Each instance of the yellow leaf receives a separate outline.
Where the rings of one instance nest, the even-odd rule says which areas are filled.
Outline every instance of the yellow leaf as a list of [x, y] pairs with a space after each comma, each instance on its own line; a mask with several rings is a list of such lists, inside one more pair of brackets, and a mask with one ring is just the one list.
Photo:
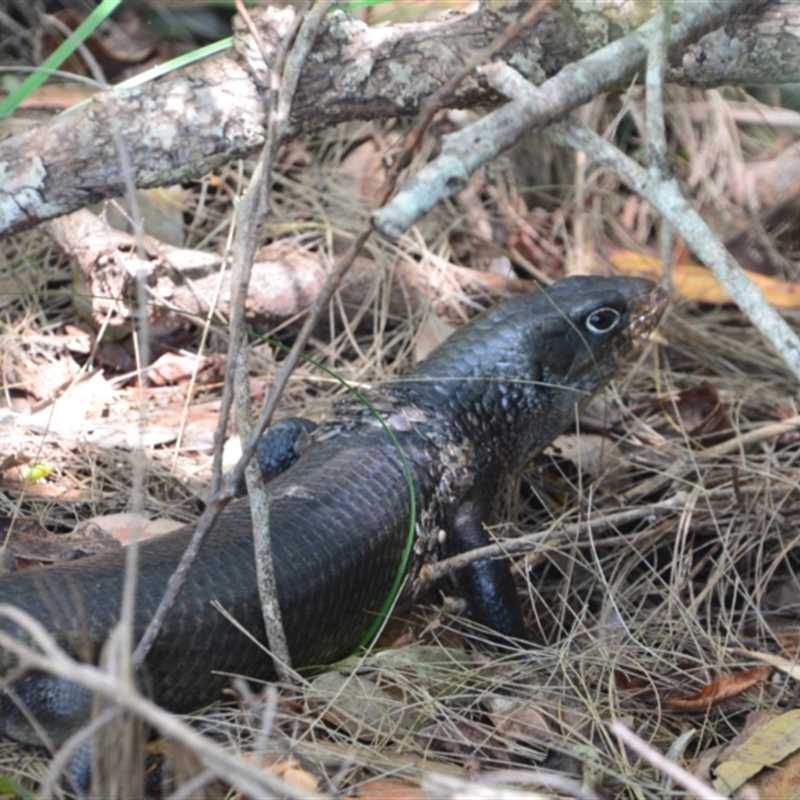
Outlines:
[[[673, 265], [672, 278], [674, 299], [717, 305], [731, 303], [731, 298], [710, 271], [699, 265], [687, 262], [679, 262]], [[800, 285], [750, 271], [744, 270], [745, 274], [756, 284], [766, 299], [775, 307], [789, 309], [800, 308]], [[610, 255], [609, 261], [618, 272], [627, 275], [631, 274], [644, 275], [660, 281], [662, 274], [662, 263], [659, 258], [619, 249]]]
[[23, 476], [26, 481], [36, 482], [48, 476], [54, 471], [54, 466], [42, 463], [36, 463], [28, 466], [23, 472]]
[[775, 765], [792, 754], [800, 748], [800, 710], [793, 710], [777, 717], [769, 722], [738, 747], [727, 760], [717, 765], [715, 769], [716, 777], [714, 788], [721, 793], [730, 794], [736, 790], [765, 767]]

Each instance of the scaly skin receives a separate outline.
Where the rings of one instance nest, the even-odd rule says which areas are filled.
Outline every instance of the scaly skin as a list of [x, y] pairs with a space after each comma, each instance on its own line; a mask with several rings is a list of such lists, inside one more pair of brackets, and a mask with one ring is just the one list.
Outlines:
[[[414, 473], [418, 518], [423, 536], [441, 527], [448, 532], [453, 551], [477, 545], [470, 538], [481, 526], [459, 523], [469, 509], [485, 519], [500, 485], [575, 419], [576, 408], [585, 404], [612, 376], [659, 321], [666, 299], [651, 281], [626, 278], [570, 278], [543, 292], [517, 297], [494, 308], [457, 332], [406, 377], [367, 393], [394, 430]], [[364, 635], [381, 606], [400, 564], [409, 525], [409, 496], [401, 461], [385, 432], [362, 406], [350, 399], [336, 406], [332, 419], [316, 430], [296, 464], [270, 482], [270, 524], [280, 605], [294, 667], [325, 665], [348, 655]], [[233, 502], [219, 517], [146, 662], [144, 681], [155, 700], [173, 711], [189, 712], [220, 696], [232, 673], [266, 681], [275, 676], [271, 658], [210, 605], [215, 599], [260, 642], [266, 642], [256, 582], [248, 500]], [[125, 555], [112, 552], [75, 562], [0, 577], [0, 603], [14, 603], [40, 621], [69, 653], [93, 663], [120, 611]], [[88, 719], [91, 703], [90, 693], [38, 672], [15, 681], [14, 688], [57, 745]], [[476, 618], [504, 634], [517, 634], [521, 618], [505, 562], [474, 564], [461, 579]], [[141, 545], [134, 638], [140, 638], [194, 529], [189, 527]], [[25, 742], [40, 741], [8, 697], [0, 695], [0, 732]], [[0, 650], [0, 676], [14, 667], [13, 654]], [[0, 620], [0, 630], [23, 635], [11, 622]]]

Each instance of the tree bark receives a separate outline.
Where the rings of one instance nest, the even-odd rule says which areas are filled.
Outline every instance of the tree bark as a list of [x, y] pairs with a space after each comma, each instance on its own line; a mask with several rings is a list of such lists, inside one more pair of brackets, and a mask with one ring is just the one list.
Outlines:
[[[152, 83], [99, 96], [46, 124], [0, 142], [0, 232], [15, 232], [108, 197], [122, 195], [124, 185], [120, 161], [114, 149], [112, 132], [117, 125], [128, 150], [137, 187], [169, 185], [197, 179], [221, 164], [250, 154], [264, 142], [266, 82], [260, 52], [244, 30], [236, 30], [233, 49]], [[348, 19], [342, 11], [331, 14], [310, 58], [292, 108], [289, 137], [347, 120], [411, 116], [418, 112], [420, 101], [438, 89], [480, 50], [498, 37], [526, 3], [494, 0], [472, 15], [453, 15], [441, 21], [371, 28]], [[792, 0], [753, 1], [750, 11], [681, 53], [674, 53], [668, 80], [703, 86], [737, 83], [800, 82], [800, 5]], [[612, 19], [599, 13], [581, 14], [553, 4], [501, 52], [501, 56], [537, 85], [569, 64], [628, 32], [640, 20]], [[498, 96], [475, 75], [464, 81], [448, 103], [455, 108], [498, 103]], [[258, 20], [268, 51], [274, 48], [293, 9], [266, 8]]]
[[[95, 330], [104, 329], [106, 339], [120, 339], [130, 334], [136, 299], [135, 275], [145, 270], [151, 303], [150, 326], [156, 337], [182, 326], [187, 320], [198, 321], [211, 314], [225, 321], [231, 317], [231, 272], [219, 275], [223, 259], [212, 253], [172, 247], [145, 235], [143, 243], [147, 261], [137, 258], [135, 236], [114, 229], [86, 209], [44, 224], [44, 230], [70, 258], [73, 271], [73, 299], [80, 316]], [[531, 288], [528, 281], [453, 265], [444, 270], [431, 269], [409, 257], [398, 257], [394, 277], [383, 275], [375, 261], [359, 256], [339, 288], [339, 298], [344, 309], [356, 319], [361, 308], [368, 307], [378, 285], [400, 280], [405, 291], [389, 291], [386, 312], [397, 321], [430, 305], [436, 316], [455, 322], [463, 319], [462, 297], [498, 299]], [[306, 312], [328, 279], [331, 266], [321, 254], [303, 250], [290, 240], [278, 240], [257, 252], [244, 311], [251, 327], [262, 333]], [[213, 308], [210, 298], [219, 297]]]

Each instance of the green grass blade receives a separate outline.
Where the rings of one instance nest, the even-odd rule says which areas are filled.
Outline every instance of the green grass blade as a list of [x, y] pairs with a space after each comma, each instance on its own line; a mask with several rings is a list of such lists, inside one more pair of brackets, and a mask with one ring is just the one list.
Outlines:
[[113, 12], [123, 0], [103, 0], [80, 25], [42, 64], [37, 71], [30, 76], [0, 104], [0, 120], [10, 114], [48, 78], [52, 72], [63, 64], [75, 51]]

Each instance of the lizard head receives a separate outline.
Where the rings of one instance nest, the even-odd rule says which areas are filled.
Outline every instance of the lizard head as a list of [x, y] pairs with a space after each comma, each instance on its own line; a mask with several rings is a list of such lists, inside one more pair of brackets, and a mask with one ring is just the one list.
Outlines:
[[498, 456], [509, 466], [519, 466], [542, 449], [574, 420], [576, 411], [607, 383], [658, 323], [667, 305], [666, 295], [653, 281], [636, 278], [608, 278], [580, 276], [561, 280], [549, 289], [514, 298], [494, 307], [455, 333], [412, 371], [406, 381], [414, 401], [440, 409], [475, 443], [486, 442], [485, 450]]
[[582, 276], [564, 279], [535, 298], [537, 306], [527, 330], [518, 343], [519, 365], [534, 378], [585, 392], [590, 396], [613, 376], [621, 364], [636, 352], [645, 338], [659, 322], [667, 304], [666, 294], [652, 281], [635, 278], [605, 278]]
[[[506, 416], [506, 424], [512, 426], [521, 442], [513, 458], [517, 466], [540, 451], [575, 419], [577, 411], [618, 372], [621, 366], [640, 350], [641, 344], [661, 319], [667, 304], [667, 295], [654, 283], [646, 279], [625, 278], [573, 277], [563, 280], [530, 300], [531, 306], [519, 337], [510, 347], [513, 354], [509, 361], [509, 377], [514, 374], [515, 382], [508, 384], [509, 407], [515, 406], [514, 421]], [[525, 298], [515, 303], [524, 316]]]

